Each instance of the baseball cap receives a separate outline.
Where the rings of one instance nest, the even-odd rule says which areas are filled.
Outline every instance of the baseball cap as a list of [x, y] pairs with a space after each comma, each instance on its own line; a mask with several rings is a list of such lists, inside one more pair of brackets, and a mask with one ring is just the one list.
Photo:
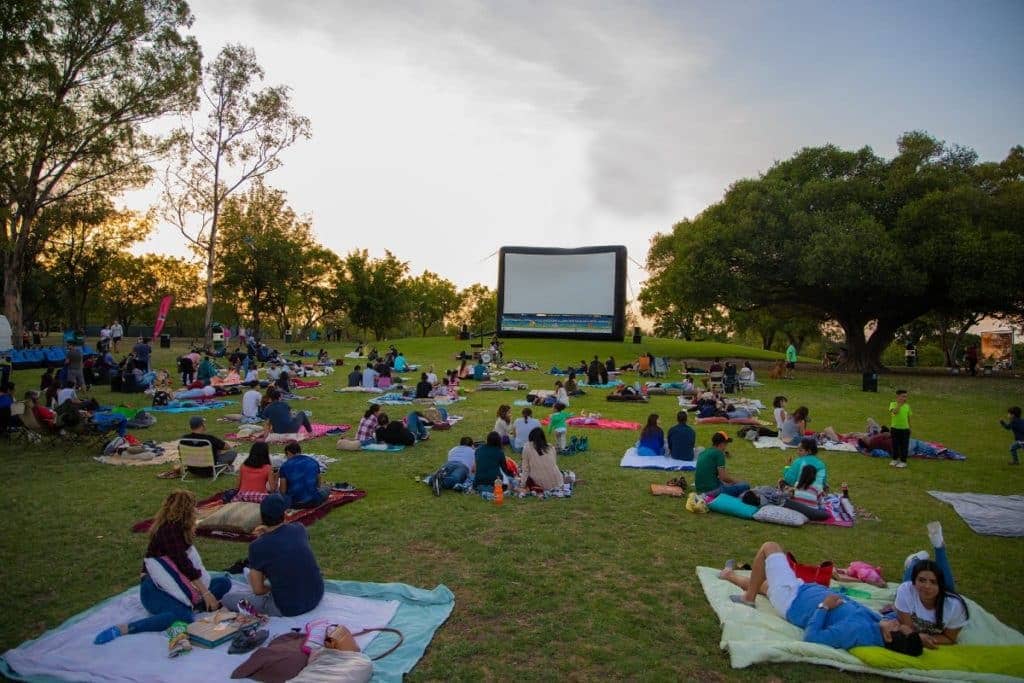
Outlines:
[[274, 493], [263, 499], [260, 504], [260, 512], [262, 520], [264, 524], [270, 526], [278, 524], [284, 519], [288, 504], [287, 500], [280, 493]]

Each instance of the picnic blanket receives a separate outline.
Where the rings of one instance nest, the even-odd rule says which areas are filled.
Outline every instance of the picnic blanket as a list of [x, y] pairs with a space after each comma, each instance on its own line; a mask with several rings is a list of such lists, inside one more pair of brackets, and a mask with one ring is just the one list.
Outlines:
[[[759, 436], [756, 441], [751, 442], [754, 447], [758, 449], [762, 449], [775, 448], [779, 449], [796, 448], [795, 446], [786, 446], [779, 437], [775, 437]], [[846, 452], [857, 452], [857, 448], [848, 443], [826, 441], [819, 444], [819, 448], [827, 451]]]
[[208, 401], [186, 400], [173, 400], [162, 406], [156, 406], [144, 408], [148, 412], [184, 413], [217, 409], [224, 408], [237, 403], [234, 401], [228, 401], [214, 400]]
[[513, 380], [502, 380], [500, 381], [481, 382], [477, 388], [481, 391], [503, 391], [526, 390], [530, 387], [525, 383]]
[[292, 385], [295, 389], [299, 389], [314, 388], [319, 387], [323, 384], [319, 381], [315, 380], [304, 380], [295, 378], [290, 381]]
[[625, 453], [620, 462], [620, 467], [625, 468], [672, 470], [686, 470], [690, 471], [695, 470], [696, 465], [696, 461], [685, 461], [662, 456], [638, 456], [636, 447], [631, 447]]
[[361, 392], [368, 393], [384, 393], [384, 390], [378, 387], [369, 387], [356, 386], [352, 387], [335, 388], [337, 389], [333, 390], [337, 393], [357, 393]]
[[751, 425], [767, 425], [767, 422], [763, 422], [755, 417], [734, 418], [720, 417], [707, 417], [705, 418], [696, 418], [696, 424], [728, 424]]
[[407, 447], [403, 445], [381, 444], [365, 444], [360, 447], [360, 450], [368, 451], [387, 452], [399, 452], [404, 450]]
[[594, 389], [607, 389], [614, 388], [623, 384], [622, 380], [613, 380], [606, 383], [600, 383], [590, 384], [585, 381], [578, 382], [578, 386]]
[[927, 491], [931, 496], [952, 506], [957, 514], [978, 534], [1011, 537], [1024, 537], [1024, 495], [998, 495], [933, 491]]
[[[580, 416], [568, 418], [567, 422], [568, 426], [585, 427], [619, 430], [639, 430], [641, 426], [640, 423], [596, 417]], [[550, 417], [546, 417], [540, 420], [542, 425], [548, 425], [550, 421]]]
[[[247, 655], [229, 655], [227, 644], [213, 649], [194, 648], [189, 654], [172, 660], [167, 658], [167, 637], [161, 632], [134, 634], [100, 646], [92, 645], [96, 633], [112, 624], [122, 623], [146, 616], [139, 599], [139, 588], [135, 586], [96, 605], [40, 636], [4, 653], [0, 661], [0, 674], [15, 680], [36, 682], [79, 681], [90, 683], [178, 683], [182, 681], [231, 681], [231, 672], [247, 659]], [[320, 618], [344, 625], [354, 634], [368, 627], [390, 626], [402, 632], [405, 640], [396, 651], [374, 663], [373, 681], [399, 682], [416, 665], [437, 631], [454, 609], [454, 594], [443, 584], [429, 591], [404, 584], [325, 580], [325, 596], [314, 611], [295, 617], [273, 617], [266, 628], [271, 632], [268, 640]], [[395, 643], [395, 636], [374, 632], [355, 639], [370, 657], [383, 653]], [[232, 592], [245, 590], [244, 579], [232, 575]]]
[[96, 456], [92, 459], [103, 464], [123, 466], [159, 465], [165, 465], [169, 463], [175, 463], [179, 461], [178, 446], [178, 441], [170, 441], [156, 445], [163, 450], [162, 454], [157, 455], [148, 459], [138, 458], [126, 453], [119, 455], [104, 455]]
[[[778, 615], [762, 595], [757, 598], [757, 610], [731, 602], [728, 596], [740, 592], [737, 587], [718, 578], [718, 569], [698, 566], [696, 572], [709, 602], [722, 624], [721, 649], [729, 651], [732, 668], [744, 668], [758, 663], [773, 662], [799, 662], [833, 667], [841, 670], [868, 673], [914, 681], [977, 681], [1010, 680], [990, 673], [978, 673], [969, 671], [927, 670], [920, 668], [879, 668], [870, 666], [851, 652], [802, 641], [802, 630], [788, 623]], [[966, 598], [971, 618], [960, 634], [959, 642], [966, 646], [985, 645], [1024, 646], [1024, 636], [1002, 623], [978, 604]], [[857, 589], [871, 594], [872, 598], [858, 600], [876, 610], [892, 601], [897, 584], [890, 584], [886, 589], [863, 584], [857, 584]], [[926, 655], [919, 658], [906, 658], [916, 665], [927, 662]], [[882, 648], [855, 648], [860, 652], [878, 650]], [[943, 650], [956, 649], [959, 645], [939, 648]]]
[[[308, 527], [319, 519], [325, 516], [335, 508], [358, 500], [366, 496], [366, 492], [362, 490], [352, 490], [342, 491], [332, 490], [325, 502], [315, 508], [301, 509], [289, 509], [286, 513], [285, 522], [298, 522]], [[256, 538], [253, 534], [215, 530], [198, 527], [195, 535], [225, 540], [244, 542], [250, 542]], [[201, 520], [217, 509], [225, 505], [223, 498], [225, 492], [221, 491], [196, 503], [197, 515]], [[131, 528], [132, 532], [139, 533], [148, 531], [154, 519], [150, 518], [135, 523]]]
[[312, 423], [312, 434], [303, 430], [297, 433], [274, 433], [264, 436], [241, 436], [235, 433], [225, 435], [224, 439], [230, 441], [265, 441], [269, 443], [279, 443], [291, 441], [303, 441], [322, 437], [326, 435], [340, 435], [351, 429], [351, 425], [343, 424], [332, 424]]

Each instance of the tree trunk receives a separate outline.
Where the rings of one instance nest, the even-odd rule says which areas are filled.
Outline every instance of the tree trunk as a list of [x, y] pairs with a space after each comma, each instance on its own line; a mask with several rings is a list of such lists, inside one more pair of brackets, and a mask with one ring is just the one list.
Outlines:
[[848, 349], [846, 360], [842, 366], [843, 370], [858, 372], [876, 372], [884, 369], [880, 359], [881, 353], [872, 342], [876, 342], [876, 336], [872, 333], [871, 340], [867, 339], [864, 334], [865, 320], [838, 320], [839, 324], [843, 328], [845, 335], [845, 343]]
[[22, 312], [22, 270], [20, 260], [16, 255], [18, 250], [16, 245], [12, 251], [4, 254], [4, 310], [12, 329], [12, 343], [17, 348], [21, 347], [23, 325]]
[[773, 329], [772, 331], [768, 332], [761, 332], [762, 348], [764, 350], [770, 350], [774, 341], [776, 333]]

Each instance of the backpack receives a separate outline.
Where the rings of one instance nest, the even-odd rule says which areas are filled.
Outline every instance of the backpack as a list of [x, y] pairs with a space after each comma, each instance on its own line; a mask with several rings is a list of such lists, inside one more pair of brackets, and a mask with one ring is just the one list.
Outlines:
[[55, 424], [63, 428], [73, 428], [78, 426], [81, 422], [81, 416], [76, 406], [69, 400], [56, 407], [56, 412]]
[[171, 398], [169, 393], [165, 391], [156, 391], [153, 396], [152, 401], [152, 407], [167, 406], [169, 403]]

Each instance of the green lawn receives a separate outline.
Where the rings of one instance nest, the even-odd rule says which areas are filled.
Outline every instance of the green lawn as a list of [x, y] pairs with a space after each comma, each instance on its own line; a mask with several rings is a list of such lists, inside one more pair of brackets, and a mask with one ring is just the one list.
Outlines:
[[[492, 427], [497, 404], [522, 397], [519, 392], [476, 393], [454, 410], [467, 418], [450, 432], [437, 432], [429, 442], [397, 454], [335, 452], [332, 438], [307, 443], [306, 450], [338, 456], [327, 475], [331, 481], [345, 480], [369, 491], [366, 499], [337, 510], [309, 529], [326, 577], [380, 582], [397, 581], [424, 587], [444, 583], [456, 594], [456, 608], [413, 673], [413, 680], [493, 680], [509, 677], [509, 665], [521, 679], [815, 680], [844, 678], [840, 672], [805, 666], [763, 666], [735, 672], [718, 646], [720, 630], [693, 573], [695, 565], [717, 565], [729, 557], [748, 559], [765, 539], [777, 539], [806, 561], [863, 559], [882, 565], [888, 578], [897, 578], [905, 555], [928, 545], [923, 524], [934, 519], [942, 521], [960, 589], [1014, 627], [1024, 628], [1024, 585], [1017, 579], [1024, 557], [1022, 540], [977, 536], [946, 506], [926, 495], [928, 489], [1008, 494], [1021, 492], [1024, 469], [1007, 467], [1010, 434], [997, 424], [1009, 405], [1024, 403], [1020, 381], [899, 374], [881, 376], [878, 394], [861, 393], [859, 376], [800, 370], [797, 380], [773, 383], [750, 393], [768, 404], [777, 392], [788, 395], [791, 407], [809, 405], [814, 428], [861, 429], [867, 415], [882, 419], [895, 386], [909, 388], [916, 435], [944, 442], [970, 456], [965, 463], [912, 461], [909, 470], [894, 470], [881, 461], [851, 454], [826, 454], [832, 482], [848, 481], [853, 499], [882, 518], [847, 529], [815, 526], [793, 529], [686, 512], [678, 499], [651, 497], [646, 486], [673, 476], [659, 472], [620, 470], [618, 460], [636, 436], [628, 432], [588, 430], [591, 452], [561, 460], [583, 480], [572, 500], [507, 500], [503, 508], [448, 491], [438, 500], [412, 478], [435, 469], [464, 433], [480, 439]], [[146, 538], [128, 532], [131, 522], [154, 513], [166, 492], [179, 483], [155, 478], [161, 467], [120, 468], [97, 464], [85, 450], [2, 447], [7, 487], [0, 537], [0, 590], [9, 606], [0, 625], [0, 650], [12, 647], [136, 582]], [[540, 372], [509, 374], [536, 387], [550, 387], [549, 366], [611, 353], [622, 364], [641, 350], [677, 358], [724, 356], [769, 360], [778, 354], [724, 345], [648, 339], [643, 345], [558, 341], [509, 340], [505, 356], [537, 362]], [[336, 374], [301, 407], [313, 409], [315, 421], [358, 423], [366, 396], [336, 394], [344, 374]], [[667, 428], [676, 410], [675, 397], [654, 397], [648, 406], [607, 403], [601, 391], [575, 400], [572, 408], [640, 422], [656, 411]], [[736, 442], [730, 468], [755, 484], [775, 482], [787, 455]], [[410, 361], [453, 368], [453, 354], [466, 345], [453, 339], [431, 338], [398, 341]], [[208, 567], [224, 568], [245, 554], [245, 545], [200, 539], [198, 545]], [[188, 415], [160, 415], [158, 425], [138, 435], [165, 440], [183, 434]], [[187, 481], [201, 498], [234, 482]], [[94, 391], [100, 402], [125, 401], [141, 406], [146, 397]], [[14, 373], [19, 393], [37, 384], [41, 370]], [[173, 368], [172, 351], [157, 351], [156, 365]], [[698, 439], [705, 444], [714, 430], [698, 426]], [[224, 434], [229, 426], [209, 420], [214, 432]], [[331, 345], [338, 357], [352, 347]]]

